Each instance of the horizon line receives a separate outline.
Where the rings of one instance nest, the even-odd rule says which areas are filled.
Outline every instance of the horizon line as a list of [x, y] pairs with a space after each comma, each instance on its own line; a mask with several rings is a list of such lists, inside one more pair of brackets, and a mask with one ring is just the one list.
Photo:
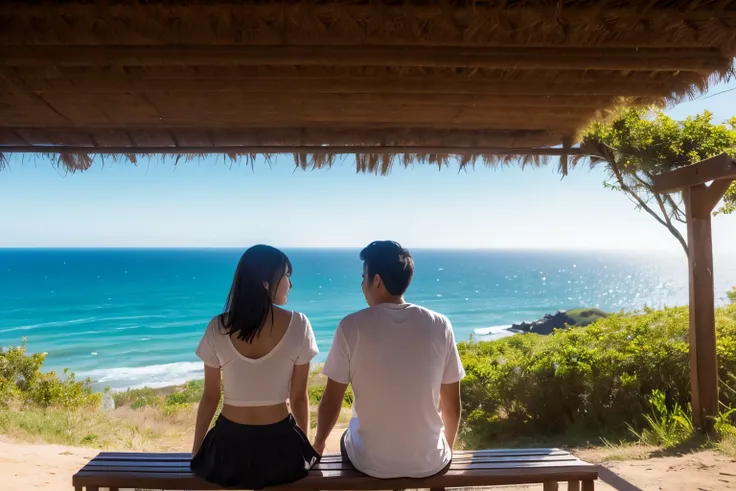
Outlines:
[[[596, 252], [619, 253], [675, 253], [677, 249], [662, 249], [648, 248], [638, 249], [617, 248], [573, 247], [568, 248], [556, 247], [549, 248], [533, 247], [457, 247], [403, 246], [411, 250], [438, 251], [471, 251], [524, 252]], [[247, 246], [229, 246], [167, 245], [140, 246], [134, 245], [129, 246], [123, 245], [107, 245], [73, 246], [61, 245], [37, 246], [6, 246], [0, 245], [0, 251], [15, 250], [244, 250], [259, 243], [254, 243]], [[348, 251], [360, 250], [367, 245], [293, 246], [287, 246], [273, 245], [285, 250], [337, 250]]]

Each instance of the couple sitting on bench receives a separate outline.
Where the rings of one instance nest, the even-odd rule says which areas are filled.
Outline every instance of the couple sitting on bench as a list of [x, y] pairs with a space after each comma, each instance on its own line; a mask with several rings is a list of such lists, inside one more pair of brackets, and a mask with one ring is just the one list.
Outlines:
[[[348, 384], [352, 384], [355, 397], [352, 419], [340, 442], [342, 454], [358, 470], [376, 478], [423, 478], [439, 473], [449, 465], [460, 419], [460, 381], [464, 375], [449, 319], [427, 309], [405, 302], [403, 296], [413, 278], [414, 266], [410, 253], [396, 242], [372, 242], [359, 256], [364, 263], [362, 289], [369, 307], [344, 318], [339, 324], [322, 372], [329, 378], [319, 407], [316, 437], [312, 445], [307, 436], [310, 428], [308, 395], [309, 365], [319, 351], [307, 316], [276, 307], [286, 304], [291, 284], [291, 264], [283, 252], [268, 246], [255, 246], [245, 252], [238, 265], [224, 313], [211, 320], [196, 352], [205, 364], [205, 386], [197, 417], [191, 465], [194, 474], [214, 484], [227, 488], [257, 489], [293, 482], [306, 476], [319, 459], [337, 421]], [[222, 411], [213, 428], [207, 432], [221, 398], [221, 376], [225, 392]]]

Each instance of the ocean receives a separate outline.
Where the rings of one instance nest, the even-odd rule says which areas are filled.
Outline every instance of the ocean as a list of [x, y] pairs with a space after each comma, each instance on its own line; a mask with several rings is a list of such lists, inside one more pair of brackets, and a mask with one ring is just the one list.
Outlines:
[[[241, 250], [227, 249], [0, 249], [0, 346], [18, 345], [26, 338], [28, 352], [48, 352], [45, 367], [56, 371], [66, 368], [83, 377], [91, 377], [96, 389], [171, 385], [202, 376], [202, 367], [193, 352], [210, 318], [221, 312]], [[457, 340], [490, 339], [508, 335], [506, 328], [512, 323], [535, 320], [547, 313], [579, 307], [597, 307], [607, 311], [636, 310], [646, 306], [681, 305], [687, 303], [687, 267], [684, 255], [614, 253], [414, 250], [416, 273], [406, 299], [446, 314], [453, 324]], [[321, 353], [316, 361], [324, 360], [337, 324], [344, 315], [365, 307], [360, 287], [362, 267], [357, 250], [317, 249], [286, 250], [293, 264], [293, 288], [287, 308], [304, 312], [311, 320]], [[716, 302], [725, 304], [725, 293], [736, 281], [736, 260], [731, 256], [715, 257]]]

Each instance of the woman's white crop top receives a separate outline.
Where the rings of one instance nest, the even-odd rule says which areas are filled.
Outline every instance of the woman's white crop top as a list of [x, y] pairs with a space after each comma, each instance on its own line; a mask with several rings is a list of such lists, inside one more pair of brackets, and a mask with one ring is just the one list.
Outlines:
[[208, 366], [221, 368], [224, 388], [224, 403], [233, 406], [262, 406], [279, 404], [289, 400], [290, 386], [294, 366], [308, 363], [319, 353], [312, 328], [306, 316], [300, 313], [292, 312], [290, 324], [282, 339], [269, 353], [258, 359], [247, 358], [237, 351], [230, 338], [225, 332], [219, 315], [211, 320], [196, 351], [197, 356]]

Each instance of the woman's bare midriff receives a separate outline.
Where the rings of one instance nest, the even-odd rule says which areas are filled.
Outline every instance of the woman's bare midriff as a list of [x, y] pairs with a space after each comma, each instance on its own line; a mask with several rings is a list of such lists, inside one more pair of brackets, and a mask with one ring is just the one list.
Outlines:
[[266, 425], [276, 423], [286, 418], [289, 414], [289, 410], [286, 402], [274, 405], [243, 407], [223, 404], [222, 415], [229, 420], [239, 424], [252, 425]]

